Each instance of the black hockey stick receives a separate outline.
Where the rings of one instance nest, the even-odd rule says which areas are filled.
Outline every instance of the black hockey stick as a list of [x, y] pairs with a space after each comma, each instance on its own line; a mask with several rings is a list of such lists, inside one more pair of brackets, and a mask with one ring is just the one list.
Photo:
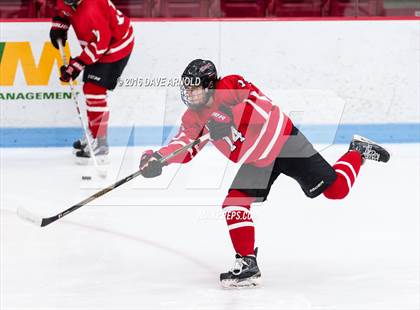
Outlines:
[[[54, 216], [50, 217], [42, 218], [26, 210], [27, 209], [20, 208], [17, 210], [18, 216], [25, 220], [35, 224], [42, 227], [46, 226], [71, 213], [87, 204], [92, 201], [102, 196], [116, 188], [128, 182], [141, 174], [140, 169], [126, 177], [103, 189], [87, 198]], [[209, 138], [209, 134], [206, 134], [168, 155], [160, 159], [161, 162], [164, 162], [193, 147], [201, 143]]]

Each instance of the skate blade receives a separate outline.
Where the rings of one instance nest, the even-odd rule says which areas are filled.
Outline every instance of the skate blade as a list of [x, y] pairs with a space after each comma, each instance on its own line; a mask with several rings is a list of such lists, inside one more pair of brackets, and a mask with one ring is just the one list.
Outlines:
[[356, 134], [354, 135], [353, 136], [353, 140], [364, 142], [372, 144], [380, 145], [379, 144], [362, 136]]
[[239, 281], [238, 279], [222, 280], [221, 282], [221, 286], [225, 289], [237, 289], [254, 288], [261, 287], [262, 285], [261, 277], [257, 277], [252, 277], [245, 280]]
[[76, 155], [77, 152], [82, 150], [80, 149], [72, 148], [72, 154], [75, 155]]

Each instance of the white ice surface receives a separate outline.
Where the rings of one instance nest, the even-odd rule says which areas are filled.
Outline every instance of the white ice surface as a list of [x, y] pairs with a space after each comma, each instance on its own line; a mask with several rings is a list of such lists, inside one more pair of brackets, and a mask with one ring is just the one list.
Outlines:
[[[178, 167], [166, 167], [163, 177], [151, 180], [138, 178], [49, 226], [42, 228], [33, 226], [17, 217], [16, 209], [23, 206], [32, 212], [50, 217], [93, 193], [101, 186], [101, 181], [81, 182], [81, 175], [87, 173], [86, 168], [74, 165], [70, 149], [1, 149], [1, 309], [301, 309], [373, 309], [378, 310], [419, 309], [419, 145], [388, 145], [394, 155], [388, 164], [368, 163], [364, 166], [350, 195], [343, 201], [330, 201], [322, 197], [312, 200], [306, 198], [294, 181], [283, 175], [277, 180], [266, 204], [254, 207], [257, 244], [260, 248], [259, 262], [265, 284], [261, 289], [230, 291], [219, 288], [218, 275], [233, 265], [233, 252], [225, 222], [219, 211], [221, 203], [237, 168], [230, 166], [226, 169], [226, 161], [211, 147], [205, 148], [191, 164], [185, 166], [174, 175]], [[134, 171], [141, 149], [112, 149], [112, 164], [109, 168], [109, 178], [102, 185], [109, 183]], [[347, 148], [343, 144], [325, 149], [322, 154], [333, 163]]]

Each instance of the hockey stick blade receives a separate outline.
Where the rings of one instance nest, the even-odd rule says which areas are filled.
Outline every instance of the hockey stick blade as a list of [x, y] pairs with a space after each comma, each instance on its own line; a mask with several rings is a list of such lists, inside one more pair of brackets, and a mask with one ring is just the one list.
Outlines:
[[21, 219], [37, 226], [42, 226], [42, 223], [43, 219], [35, 214], [21, 207], [20, 206], [17, 210], [17, 214]]
[[60, 215], [58, 215], [46, 218], [43, 218], [21, 207], [20, 206], [17, 210], [17, 215], [23, 220], [30, 223], [40, 227], [43, 227], [55, 221], [60, 218]]

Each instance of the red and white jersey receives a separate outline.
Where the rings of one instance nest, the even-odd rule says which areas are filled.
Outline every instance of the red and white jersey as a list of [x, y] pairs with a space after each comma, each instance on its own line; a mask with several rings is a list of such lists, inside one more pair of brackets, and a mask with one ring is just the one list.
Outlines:
[[83, 62], [87, 65], [97, 62], [105, 63], [109, 63], [117, 61], [129, 56], [134, 46], [134, 33], [129, 18], [116, 9], [113, 3], [109, 0], [82, 0], [75, 10], [70, 6], [64, 4], [63, 0], [57, 0], [57, 5], [58, 15], [68, 20], [73, 27], [80, 44], [83, 50], [79, 57]]
[[[218, 150], [233, 162], [252, 164], [259, 167], [265, 167], [275, 160], [292, 131], [292, 122], [281, 110], [254, 85], [238, 75], [229, 75], [218, 81], [213, 97], [214, 101], [211, 107], [198, 111], [189, 109], [183, 114], [181, 128], [176, 136], [171, 140], [169, 144], [158, 151], [163, 157], [207, 133], [208, 129], [205, 126], [212, 113], [218, 110], [223, 111], [230, 111], [233, 118], [234, 125], [231, 136], [212, 142]], [[169, 160], [169, 163], [185, 163], [192, 159], [205, 143], [198, 146]]]

